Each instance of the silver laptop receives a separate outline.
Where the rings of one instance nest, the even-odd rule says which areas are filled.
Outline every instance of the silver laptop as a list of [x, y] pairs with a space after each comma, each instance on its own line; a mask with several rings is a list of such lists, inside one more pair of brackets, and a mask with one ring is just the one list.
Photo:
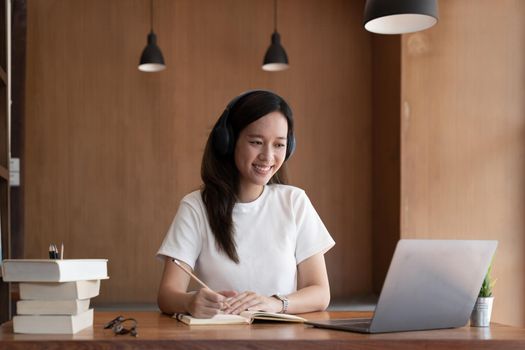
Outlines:
[[497, 246], [497, 241], [481, 240], [429, 240], [403, 239], [398, 242], [372, 319], [337, 319], [305, 322], [317, 327], [365, 333], [375, 333], [453, 328], [466, 325], [478, 295], [481, 285]]

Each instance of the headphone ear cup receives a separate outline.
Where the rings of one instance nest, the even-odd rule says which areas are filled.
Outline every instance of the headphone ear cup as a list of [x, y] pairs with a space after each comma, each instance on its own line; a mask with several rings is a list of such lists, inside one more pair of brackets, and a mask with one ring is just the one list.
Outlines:
[[233, 152], [233, 143], [234, 139], [233, 136], [233, 132], [227, 124], [227, 119], [229, 112], [227, 108], [221, 116], [218, 121], [212, 132], [212, 141], [213, 147], [216, 152], [219, 156], [225, 156]]
[[290, 156], [294, 153], [296, 145], [296, 141], [294, 136], [292, 133], [287, 139], [287, 147], [286, 151], [285, 160], [288, 160]]
[[224, 156], [228, 154], [230, 149], [230, 145], [231, 141], [230, 132], [225, 126], [219, 126], [214, 129], [213, 134], [213, 146], [215, 150], [220, 156]]

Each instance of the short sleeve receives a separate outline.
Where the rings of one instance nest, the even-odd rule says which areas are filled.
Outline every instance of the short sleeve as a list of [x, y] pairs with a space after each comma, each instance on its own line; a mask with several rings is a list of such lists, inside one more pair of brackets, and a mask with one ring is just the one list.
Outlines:
[[320, 253], [324, 253], [334, 246], [335, 242], [332, 238], [312, 204], [304, 191], [300, 191], [297, 196], [294, 202], [294, 209], [297, 231], [297, 241], [295, 254], [297, 264], [314, 255]]
[[167, 256], [178, 259], [185, 262], [193, 268], [202, 248], [202, 240], [200, 235], [201, 217], [195, 208], [187, 201], [182, 200], [176, 215], [168, 231], [160, 248], [157, 253], [157, 257]]

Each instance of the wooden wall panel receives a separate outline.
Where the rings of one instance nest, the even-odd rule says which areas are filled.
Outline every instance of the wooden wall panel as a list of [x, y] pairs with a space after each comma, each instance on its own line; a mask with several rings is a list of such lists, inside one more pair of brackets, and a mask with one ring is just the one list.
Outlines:
[[373, 104], [372, 161], [373, 167], [372, 176], [373, 180], [372, 189], [372, 246], [373, 288], [375, 293], [379, 294], [386, 276], [394, 250], [400, 236], [400, 111], [401, 89], [401, 37], [397, 35], [372, 35], [373, 68]]
[[154, 28], [168, 68], [162, 73], [148, 74], [137, 71], [137, 64], [149, 30], [149, 0], [28, 0], [26, 127], [25, 159], [22, 170], [25, 189], [25, 257], [30, 258], [44, 257], [49, 243], [65, 241], [67, 257], [109, 257], [110, 279], [102, 283], [102, 292], [94, 303], [155, 302], [162, 265], [154, 257], [183, 195], [200, 185], [200, 160], [207, 135], [229, 99], [242, 91], [253, 88], [271, 88], [288, 99], [295, 112], [298, 148], [289, 165], [291, 182], [305, 189], [338, 244], [327, 256], [333, 297], [370, 292], [371, 285], [371, 222], [371, 52], [369, 36], [361, 27], [363, 1], [279, 0], [279, 30], [291, 63], [291, 69], [281, 73], [266, 73], [259, 68], [273, 29], [273, 0], [156, 0]]
[[495, 290], [494, 321], [519, 325], [525, 324], [525, 158], [525, 29], [525, 2], [517, 0], [492, 1], [488, 0], [463, 1], [441, 0], [440, 5], [440, 22], [429, 31], [404, 36], [402, 50], [402, 207], [401, 224], [403, 237], [487, 239], [499, 239], [499, 244], [494, 263], [494, 274], [498, 280]]

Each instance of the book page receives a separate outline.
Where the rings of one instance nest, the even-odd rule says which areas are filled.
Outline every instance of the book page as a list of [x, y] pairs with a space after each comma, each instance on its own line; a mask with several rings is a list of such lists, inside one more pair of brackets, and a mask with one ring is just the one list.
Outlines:
[[253, 322], [253, 320], [259, 320], [283, 322], [297, 322], [299, 323], [306, 322], [306, 319], [295, 315], [287, 314], [283, 314], [261, 311], [256, 310], [254, 311], [246, 311], [242, 312], [238, 315], [226, 314], [218, 314], [211, 318], [195, 318], [189, 315], [183, 314], [176, 314], [172, 316], [185, 324], [192, 325], [210, 325], [233, 324], [249, 324]]
[[186, 324], [191, 325], [211, 325], [234, 324], [251, 324], [251, 319], [244, 317], [240, 315], [224, 314], [218, 314], [211, 318], [196, 318], [189, 315], [183, 314], [174, 314], [173, 317]]
[[269, 312], [264, 311], [252, 310], [248, 310], [240, 313], [241, 316], [248, 318], [262, 320], [266, 320], [286, 322], [306, 322], [306, 319], [302, 318], [302, 317], [290, 314], [285, 314]]

